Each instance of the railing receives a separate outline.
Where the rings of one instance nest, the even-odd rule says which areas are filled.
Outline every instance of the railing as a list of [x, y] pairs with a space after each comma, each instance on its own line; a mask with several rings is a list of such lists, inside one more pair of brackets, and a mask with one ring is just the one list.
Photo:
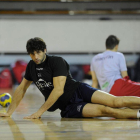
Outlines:
[[27, 2], [25, 1], [30, 1], [43, 2], [41, 1], [48, 2], [140, 2], [140, 0], [0, 0], [1, 1], [15, 2], [18, 1], [16, 2], [20, 1]]
[[106, 15], [104, 14], [113, 15], [121, 15], [123, 14], [128, 15], [132, 14], [139, 15], [140, 13], [140, 11], [138, 10], [130, 10], [132, 11], [126, 10], [118, 10], [120, 11], [114, 10], [115, 11], [111, 10], [92, 10], [80, 11], [76, 11], [60, 10], [48, 10], [44, 11], [46, 10], [40, 11], [30, 11], [14, 10], [0, 10], [0, 14], [8, 14], [10, 15], [15, 14], [19, 15], [23, 14], [28, 15], [59, 15], [57, 14], [62, 15], [70, 15], [68, 14], [73, 15]]

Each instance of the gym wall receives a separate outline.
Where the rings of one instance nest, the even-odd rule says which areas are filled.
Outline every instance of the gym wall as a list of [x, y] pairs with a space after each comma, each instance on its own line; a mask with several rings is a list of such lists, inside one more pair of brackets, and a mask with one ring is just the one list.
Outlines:
[[40, 20], [34, 19], [0, 19], [0, 52], [3, 53], [7, 52], [14, 53], [26, 53], [26, 48], [25, 48], [27, 40], [34, 37], [41, 37], [46, 43], [48, 52], [53, 53], [96, 53], [101, 52], [105, 50], [105, 41], [108, 36], [112, 34], [117, 36], [120, 40], [119, 51], [126, 53], [140, 53], [140, 20], [84, 20], [68, 20], [48, 19], [50, 20], [44, 19], [38, 19]]

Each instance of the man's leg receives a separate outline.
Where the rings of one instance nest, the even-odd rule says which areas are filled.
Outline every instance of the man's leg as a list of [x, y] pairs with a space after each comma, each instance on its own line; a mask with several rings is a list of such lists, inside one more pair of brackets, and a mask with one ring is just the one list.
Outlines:
[[100, 90], [98, 90], [94, 92], [91, 98], [91, 102], [97, 104], [99, 104], [114, 108], [128, 107], [131, 108], [131, 107], [134, 108], [138, 108], [138, 106], [140, 110], [140, 97], [128, 96], [115, 96], [108, 93], [104, 92]]
[[124, 119], [131, 118], [137, 118], [137, 114], [138, 110], [128, 109], [129, 108], [123, 109], [112, 108], [107, 106], [97, 104], [93, 104], [89, 103], [85, 105], [82, 112], [83, 117], [111, 117]]

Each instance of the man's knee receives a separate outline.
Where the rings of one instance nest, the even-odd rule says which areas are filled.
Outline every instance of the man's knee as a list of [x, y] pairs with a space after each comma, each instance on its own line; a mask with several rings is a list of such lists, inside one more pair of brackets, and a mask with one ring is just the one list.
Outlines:
[[113, 108], [105, 106], [103, 110], [102, 111], [103, 114], [114, 114], [115, 113]]
[[124, 98], [126, 97], [116, 97], [113, 102], [113, 107], [115, 108], [119, 108], [127, 106], [125, 105], [127, 104], [125, 99]]

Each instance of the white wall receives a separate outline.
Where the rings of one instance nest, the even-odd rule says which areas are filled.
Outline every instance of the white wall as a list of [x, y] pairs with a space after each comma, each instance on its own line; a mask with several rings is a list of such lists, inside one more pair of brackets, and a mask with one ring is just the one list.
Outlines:
[[0, 22], [0, 52], [26, 52], [25, 46], [28, 39], [35, 37], [41, 37], [46, 43], [48, 48], [48, 52], [53, 52], [57, 53], [66, 52], [99, 52], [105, 50], [105, 41], [108, 36], [108, 35], [113, 34], [117, 36], [121, 40], [120, 42], [120, 46], [119, 50], [123, 52], [140, 52], [140, 21], [138, 20], [112, 20], [108, 21], [92, 20], [41, 20], [43, 19], [37, 20], [29, 19], [25, 20], [21, 19], [1, 19]]

